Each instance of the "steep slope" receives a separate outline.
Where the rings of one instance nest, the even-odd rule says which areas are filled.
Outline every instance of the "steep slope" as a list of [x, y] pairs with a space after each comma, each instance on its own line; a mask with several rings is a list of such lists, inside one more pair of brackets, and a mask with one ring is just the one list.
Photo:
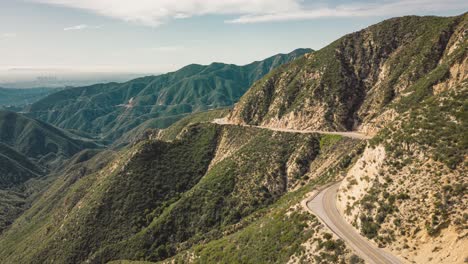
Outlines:
[[206, 66], [193, 64], [174, 72], [157, 76], [151, 76], [137, 79], [124, 83], [99, 84], [87, 87], [75, 88], [68, 89], [51, 95], [33, 104], [28, 110], [28, 115], [45, 121], [62, 128], [77, 130], [104, 137], [111, 140], [118, 138], [122, 134], [130, 130], [152, 117], [154, 123], [160, 128], [168, 127], [170, 124], [183, 117], [182, 114], [220, 107], [231, 106], [242, 96], [252, 83], [262, 77], [274, 68], [291, 61], [312, 50], [306, 49], [299, 49], [287, 54], [280, 54], [259, 62], [254, 62], [244, 66], [231, 65], [220, 63], [214, 63]]
[[96, 148], [99, 146], [92, 141], [84, 139], [40, 121], [29, 118], [23, 115], [7, 111], [0, 111], [0, 142], [9, 146], [25, 156], [43, 165], [53, 166], [58, 165], [65, 159], [86, 148]]
[[[225, 233], [240, 230], [252, 220], [239, 224], [255, 214], [262, 216], [267, 212], [262, 210], [275, 203], [287, 192], [298, 188], [313, 179], [331, 180], [339, 169], [350, 165], [352, 149], [358, 146], [358, 141], [311, 134], [282, 133], [253, 128], [207, 124], [189, 124], [173, 142], [165, 142], [151, 139], [142, 141], [116, 155], [116, 159], [99, 172], [82, 175], [79, 180], [58, 179], [46, 194], [11, 227], [0, 239], [0, 262], [38, 263], [43, 262], [86, 262], [99, 263], [115, 259], [138, 259], [161, 260], [174, 255], [183, 250], [214, 239], [220, 239]], [[287, 258], [301, 249], [301, 244], [311, 237], [310, 232], [301, 237], [289, 236], [288, 240], [298, 245], [277, 258]], [[296, 233], [307, 228], [310, 217], [297, 212]], [[328, 154], [339, 164], [333, 172], [320, 166], [320, 160], [326, 159]], [[59, 188], [65, 184], [69, 186], [65, 189]], [[339, 156], [347, 160], [341, 163]], [[294, 199], [299, 202], [300, 195]], [[339, 248], [344, 251], [344, 244]], [[38, 247], [30, 247], [33, 243]]]
[[468, 143], [466, 139], [466, 132], [468, 128], [468, 83], [466, 79], [462, 84], [424, 100], [419, 106], [400, 116], [377, 136], [356, 165], [349, 172], [340, 189], [340, 204], [343, 215], [360, 230], [362, 234], [374, 240], [380, 245], [389, 247], [409, 259], [418, 263], [460, 263], [467, 257], [465, 248], [468, 242], [466, 226], [466, 216], [468, 200], [467, 191], [467, 169]]
[[466, 141], [467, 121], [466, 117], [468, 66], [467, 45], [468, 13], [455, 17], [405, 17], [391, 19], [346, 36], [326, 47], [274, 71], [256, 83], [241, 99], [229, 116], [230, 122], [280, 128], [336, 130], [358, 130], [376, 136], [361, 158], [348, 173], [340, 188], [338, 201], [342, 215], [365, 236], [411, 261], [422, 263], [452, 263], [461, 262], [467, 257], [464, 251], [467, 243], [466, 228], [466, 161], [468, 145]]
[[0, 111], [0, 233], [17, 218], [24, 210], [28, 208], [31, 202], [41, 191], [45, 189], [53, 177], [49, 176], [48, 174], [55, 171], [59, 171], [68, 159], [84, 149], [89, 148], [99, 148], [97, 144], [89, 140], [78, 137], [67, 132], [42, 122], [29, 118], [17, 113], [5, 111]]
[[40, 178], [45, 175], [45, 169], [33, 162], [27, 157], [6, 145], [0, 142], [0, 233], [8, 226], [23, 212], [26, 207], [26, 201], [29, 194], [25, 187], [25, 184], [28, 180]]
[[24, 182], [28, 179], [38, 177], [44, 174], [44, 169], [40, 167], [34, 163], [27, 157], [6, 145], [0, 142], [0, 189], [2, 189], [14, 186]]
[[[211, 111], [187, 117], [166, 130], [128, 139], [132, 144], [115, 153], [76, 155], [73, 163], [34, 204], [0, 236], [0, 263], [103, 263], [119, 259], [175, 262], [179, 263], [196, 262], [314, 263], [362, 262], [346, 246], [306, 211], [300, 202], [313, 189], [329, 182], [342, 179], [337, 201], [342, 216], [376, 244], [390, 249], [411, 262], [433, 263], [462, 262], [466, 257], [464, 250], [467, 244], [466, 224], [467, 104], [467, 29], [468, 14], [457, 17], [407, 17], [391, 19], [341, 38], [322, 50], [281, 66], [254, 84], [228, 116], [232, 122], [278, 127], [342, 130], [360, 129], [376, 136], [368, 142], [334, 135], [291, 133], [246, 126], [212, 124], [210, 120], [225, 113], [221, 111]], [[192, 65], [177, 74], [199, 75], [202, 66]], [[131, 101], [126, 108], [134, 112], [133, 103], [151, 96], [151, 92]], [[155, 128], [151, 123], [133, 131], [138, 135], [146, 127]], [[91, 94], [103, 87], [78, 91]], [[172, 100], [178, 96], [160, 96], [161, 100]], [[222, 65], [215, 64], [208, 67], [224, 69]]]
[[[329, 130], [362, 130], [372, 134], [396, 115], [393, 110], [387, 111], [385, 116], [380, 115], [386, 110], [395, 108], [395, 102], [413, 100], [411, 104], [416, 104], [432, 93], [432, 85], [447, 80], [447, 85], [452, 86], [466, 78], [466, 29], [468, 14], [455, 17], [406, 17], [390, 19], [357, 32], [347, 35], [318, 51], [310, 54], [274, 71], [258, 82], [244, 95], [230, 116], [230, 120], [238, 123], [257, 124], [275, 127], [302, 128]], [[431, 79], [426, 78], [430, 73]]]
[[212, 110], [203, 111], [193, 114], [188, 114], [183, 118], [176, 122], [166, 129], [157, 129], [158, 119], [150, 119], [144, 122], [133, 129], [129, 131], [124, 134], [117, 140], [113, 144], [114, 147], [121, 147], [125, 146], [129, 143], [133, 143], [139, 141], [148, 137], [158, 138], [164, 141], [172, 141], [176, 139], [177, 135], [187, 126], [192, 123], [210, 122], [214, 119], [224, 117], [228, 112], [228, 108], [221, 108]]

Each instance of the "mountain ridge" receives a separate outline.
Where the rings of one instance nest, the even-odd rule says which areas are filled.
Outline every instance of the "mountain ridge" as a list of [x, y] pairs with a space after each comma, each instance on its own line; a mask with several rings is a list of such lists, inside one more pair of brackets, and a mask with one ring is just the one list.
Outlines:
[[194, 112], [221, 107], [231, 106], [238, 100], [253, 82], [267, 73], [273, 68], [293, 60], [312, 50], [308, 49], [299, 49], [287, 54], [279, 54], [258, 62], [254, 62], [243, 66], [214, 63], [207, 65], [192, 64], [184, 67], [177, 71], [161, 75], [138, 78], [122, 84], [116, 83], [98, 84], [86, 87], [68, 89], [51, 95], [33, 104], [26, 109], [28, 115], [63, 128], [81, 131], [111, 140], [115, 140], [121, 135], [145, 121], [149, 119], [155, 119], [160, 128], [171, 124], [171, 118], [176, 118], [180, 114]]
[[[467, 196], [466, 170], [468, 145], [466, 138], [468, 85], [468, 13], [455, 17], [423, 17], [411, 16], [389, 19], [338, 39], [329, 45], [271, 70], [272, 61], [254, 65], [264, 77], [255, 82], [232, 109], [219, 109], [187, 115], [179, 114], [192, 111], [192, 101], [204, 106], [238, 97], [235, 89], [222, 92], [212, 88], [242, 77], [244, 81], [258, 77], [257, 70], [231, 71], [231, 66], [216, 63], [208, 66], [190, 65], [178, 72], [158, 77], [157, 82], [150, 77], [135, 80], [124, 87], [114, 87], [104, 95], [99, 90], [115, 86], [103, 84], [74, 90], [71, 99], [65, 93], [55, 94], [59, 106], [72, 103], [76, 106], [100, 107], [97, 112], [87, 111], [70, 119], [39, 103], [34, 106], [48, 110], [42, 117], [55, 120], [64, 126], [87, 123], [82, 118], [95, 117], [101, 128], [120, 126], [125, 133], [114, 149], [81, 151], [59, 171], [48, 188], [0, 236], [0, 262], [13, 263], [130, 263], [134, 262], [198, 263], [364, 263], [343, 241], [307, 210], [307, 200], [328, 184], [337, 182], [337, 196], [332, 195], [340, 216], [361, 235], [405, 261], [431, 264], [457, 262], [466, 258], [467, 232], [466, 226]], [[184, 117], [164, 130], [148, 130], [159, 117], [149, 116], [130, 125], [126, 120], [147, 113], [134, 105], [149, 106], [153, 112], [162, 111]], [[368, 134], [357, 139], [346, 137], [352, 129]], [[112, 112], [97, 102], [107, 102], [109, 107], [118, 104], [122, 112]], [[340, 131], [346, 133], [293, 133], [317, 131]], [[71, 128], [100, 135], [86, 127]], [[218, 122], [224, 116], [229, 122]]]
[[103, 147], [89, 139], [82, 138], [38, 120], [35, 120], [18, 113], [0, 110], [0, 233], [18, 217], [47, 186], [54, 178], [54, 174], [66, 167], [69, 159], [85, 149], [99, 149]]
[[457, 263], [467, 255], [457, 248], [466, 248], [467, 242], [464, 215], [466, 211], [466, 163], [468, 144], [466, 140], [467, 118], [466, 113], [468, 69], [468, 13], [452, 17], [425, 17], [411, 16], [389, 19], [338, 39], [328, 46], [274, 71], [253, 85], [228, 116], [230, 123], [267, 127], [278, 129], [345, 131], [353, 130], [366, 133], [373, 138], [355, 164], [346, 172], [338, 190], [337, 202], [341, 215], [363, 235], [381, 247], [386, 247], [403, 258], [420, 263]]
[[[327, 46], [292, 63], [287, 67], [278, 69], [269, 74], [270, 78], [265, 78], [251, 88], [235, 107], [229, 119], [234, 122], [291, 128], [304, 128], [336, 131], [357, 129], [375, 131], [371, 124], [389, 104], [398, 100], [411, 90], [425, 75], [442, 67], [437, 63], [455, 65], [463, 60], [463, 48], [458, 47], [458, 55], [453, 53], [448, 54], [449, 50], [444, 48], [450, 43], [452, 47], [459, 38], [463, 39], [463, 30], [468, 14], [455, 17], [422, 17], [412, 16], [389, 19], [357, 32], [346, 35]], [[443, 73], [448, 74], [448, 66]], [[465, 78], [462, 72], [460, 79]]]

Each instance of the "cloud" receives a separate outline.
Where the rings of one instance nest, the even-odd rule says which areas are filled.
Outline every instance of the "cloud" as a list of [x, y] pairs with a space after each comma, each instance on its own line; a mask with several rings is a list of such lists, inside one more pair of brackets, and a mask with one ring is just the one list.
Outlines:
[[171, 20], [176, 19], [184, 19], [196, 16], [211, 15], [237, 15], [260, 14], [291, 11], [300, 9], [299, 2], [303, 0], [135, 0], [131, 1], [127, 0], [30, 0], [30, 1], [86, 10], [101, 15], [114, 18], [138, 23], [150, 26], [158, 26]]
[[185, 19], [196, 16], [213, 15], [225, 15], [235, 17], [224, 22], [229, 23], [254, 23], [274, 21], [301, 20], [314, 19], [328, 17], [358, 17], [381, 16], [392, 16], [408, 14], [421, 14], [429, 12], [456, 10], [468, 8], [468, 2], [464, 0], [383, 0], [371, 2], [350, 1], [346, 4], [327, 4], [322, 0], [312, 2], [307, 0], [135, 0], [131, 1], [127, 0], [29, 0], [36, 2], [57, 5], [85, 10], [101, 15], [127, 21], [134, 22], [150, 26], [158, 26], [175, 19]]
[[64, 31], [73, 31], [89, 29], [98, 29], [102, 27], [100, 26], [92, 26], [84, 24], [79, 24], [81, 25], [77, 25], [64, 28]]
[[331, 7], [306, 8], [293, 12], [283, 12], [263, 14], [247, 14], [225, 22], [230, 23], [237, 23], [241, 24], [277, 21], [309, 20], [314, 19], [336, 17], [361, 17], [384, 16], [395, 16], [417, 14], [440, 11], [447, 11], [468, 8], [468, 2], [457, 0], [434, 1], [432, 0], [401, 0], [397, 1], [383, 1], [380, 3], [357, 3], [342, 5]]

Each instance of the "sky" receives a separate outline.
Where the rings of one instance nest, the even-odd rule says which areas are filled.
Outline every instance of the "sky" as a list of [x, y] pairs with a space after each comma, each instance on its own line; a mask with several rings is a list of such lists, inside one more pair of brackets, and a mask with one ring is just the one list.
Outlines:
[[242, 65], [280, 53], [286, 53], [298, 48], [319, 49], [345, 34], [353, 32], [390, 17], [406, 15], [432, 15], [449, 16], [462, 14], [468, 10], [468, 1], [464, 0], [357, 0], [314, 1], [310, 0], [0, 0], [0, 72], [10, 75], [20, 72], [94, 72], [159, 73], [172, 71], [191, 63], [208, 64], [212, 62], [234, 63]]

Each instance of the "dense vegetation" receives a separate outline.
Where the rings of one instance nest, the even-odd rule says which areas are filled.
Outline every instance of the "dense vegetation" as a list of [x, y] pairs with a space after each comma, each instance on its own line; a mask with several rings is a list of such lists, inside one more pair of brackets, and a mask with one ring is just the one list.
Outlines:
[[99, 146], [91, 140], [79, 137], [68, 132], [57, 128], [44, 122], [29, 118], [23, 115], [7, 111], [0, 111], [0, 141], [40, 164], [52, 167], [58, 165], [65, 159], [86, 148], [96, 148]]
[[[286, 164], [297, 163], [299, 167], [312, 162], [320, 152], [320, 136], [273, 132], [260, 129], [231, 126], [224, 127], [212, 124], [189, 124], [174, 142], [145, 140], [128, 149], [121, 152], [116, 160], [100, 171], [90, 174], [84, 173], [63, 192], [63, 180], [56, 181], [46, 196], [45, 200], [40, 201], [9, 230], [5, 234], [0, 243], [2, 261], [39, 262], [54, 259], [60, 262], [78, 262], [87, 260], [98, 262], [114, 259], [138, 259], [161, 260], [174, 255], [183, 249], [187, 249], [201, 242], [220, 238], [242, 220], [273, 204], [288, 192], [288, 182], [300, 180], [287, 171]], [[297, 229], [291, 229], [291, 234], [286, 235], [284, 242], [306, 239], [296, 237], [302, 228], [300, 223], [311, 218], [307, 215], [293, 214], [291, 219], [292, 223], [298, 221]], [[303, 146], [309, 146], [316, 153], [301, 159], [292, 158], [303, 152]], [[281, 259], [298, 250], [297, 246], [285, 252]], [[229, 155], [220, 161], [217, 157], [223, 156], [222, 150], [229, 151]], [[27, 245], [41, 241], [40, 246], [31, 248]], [[196, 120], [209, 120], [200, 116]], [[206, 112], [210, 117], [214, 112]], [[278, 221], [283, 217], [278, 213]]]
[[45, 173], [44, 168], [32, 162], [29, 158], [10, 147], [0, 142], [0, 188], [6, 188], [17, 185], [26, 181], [31, 178], [39, 177]]
[[0, 111], [0, 233], [7, 226], [11, 224], [15, 218], [29, 206], [32, 198], [44, 188], [46, 187], [48, 179], [41, 179], [53, 171], [63, 169], [63, 166], [72, 156], [85, 149], [94, 149], [99, 148], [99, 145], [90, 140], [82, 138], [65, 131], [52, 126], [43, 122], [29, 118], [17, 113], [6, 111]]
[[152, 119], [152, 127], [159, 128], [164, 128], [181, 118], [184, 114], [233, 105], [255, 81], [259, 79], [276, 67], [289, 62], [312, 50], [306, 49], [299, 49], [287, 54], [279, 54], [261, 61], [242, 66], [218, 63], [213, 63], [207, 66], [192, 64], [177, 71], [157, 76], [151, 76], [135, 79], [125, 83], [119, 83], [97, 84], [92, 86], [67, 89], [50, 95], [28, 107], [28, 115], [45, 121], [62, 128], [71, 129], [112, 140], [116, 139], [124, 133], [134, 128], [147, 120]]
[[[0, 154], [2, 157], [2, 170], [5, 171], [1, 175], [0, 187], [12, 186], [21, 183], [34, 176], [42, 175], [47, 171], [59, 168], [66, 160], [82, 150], [87, 149], [99, 148], [99, 145], [91, 140], [77, 136], [66, 131], [52, 126], [44, 122], [32, 119], [17, 113], [6, 111], [0, 111]], [[11, 175], [19, 175], [15, 178]]]

